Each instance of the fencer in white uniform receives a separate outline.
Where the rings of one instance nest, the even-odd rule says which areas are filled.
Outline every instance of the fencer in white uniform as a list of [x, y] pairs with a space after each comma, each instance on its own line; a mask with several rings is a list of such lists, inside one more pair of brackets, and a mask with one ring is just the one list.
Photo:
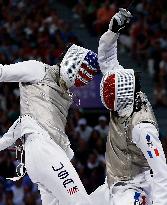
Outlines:
[[87, 84], [93, 77], [96, 74], [98, 67], [97, 55], [93, 52], [84, 48], [74, 45], [72, 45], [67, 51], [59, 65], [50, 66], [38, 61], [31, 60], [8, 65], [0, 65], [0, 82], [19, 82], [20, 90], [20, 98], [21, 116], [13, 125], [9, 130], [0, 140], [0, 151], [12, 145], [18, 138], [22, 137], [25, 141], [24, 147], [25, 151], [25, 164], [28, 175], [34, 183], [37, 183], [40, 191], [43, 205], [92, 205], [91, 201], [84, 188], [76, 171], [69, 160], [73, 157], [73, 152], [70, 147], [70, 143], [68, 138], [65, 133], [66, 118], [68, 113], [68, 110], [72, 102], [72, 96], [68, 89], [73, 86], [79, 87]]
[[[108, 31], [102, 35], [99, 43], [98, 56], [100, 68], [103, 74], [103, 77], [101, 83], [101, 98], [105, 107], [110, 110], [110, 125], [106, 148], [106, 175], [107, 175], [105, 184], [98, 188], [91, 196], [96, 201], [96, 205], [150, 205], [167, 205], [167, 167], [165, 155], [159, 138], [158, 127], [155, 117], [150, 104], [145, 94], [141, 90], [139, 76], [130, 69], [124, 69], [119, 63], [117, 59], [117, 39], [122, 28], [129, 22], [131, 15], [128, 11], [121, 9], [111, 20]], [[154, 173], [151, 177], [150, 170]]]

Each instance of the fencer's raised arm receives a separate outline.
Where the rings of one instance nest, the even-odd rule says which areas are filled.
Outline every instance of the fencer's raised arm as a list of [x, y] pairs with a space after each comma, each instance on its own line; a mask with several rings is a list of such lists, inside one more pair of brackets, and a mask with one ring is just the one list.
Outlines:
[[100, 67], [101, 70], [103, 74], [111, 70], [118, 69], [123, 69], [123, 68], [119, 63], [117, 59], [117, 41], [119, 36], [119, 32], [124, 28], [127, 23], [129, 23], [130, 19], [132, 16], [130, 12], [124, 9], [120, 9], [118, 13], [115, 14], [112, 18], [110, 22], [108, 31], [104, 33], [101, 37], [99, 41], [98, 54], [98, 60]]
[[37, 82], [40, 80], [42, 80], [45, 74], [45, 66], [47, 66], [43, 63], [35, 60], [28, 60], [30, 61], [25, 61], [13, 64], [8, 65], [4, 65], [0, 64], [0, 82]]
[[104, 33], [100, 39], [99, 43], [98, 52], [98, 60], [100, 68], [103, 74], [110, 70], [117, 69], [119, 65], [120, 66], [118, 61], [117, 58], [117, 40], [119, 35], [112, 32], [113, 31], [108, 30], [108, 31]]
[[20, 118], [18, 118], [9, 129], [7, 133], [4, 134], [2, 138], [0, 138], [0, 151], [1, 151], [9, 147], [15, 143], [17, 139], [21, 137], [21, 129]]

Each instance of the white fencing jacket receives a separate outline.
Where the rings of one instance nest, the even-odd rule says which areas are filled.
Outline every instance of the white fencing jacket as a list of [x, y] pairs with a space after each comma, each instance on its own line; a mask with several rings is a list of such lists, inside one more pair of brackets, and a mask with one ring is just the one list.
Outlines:
[[[28, 60], [30, 61], [26, 61], [8, 65], [0, 65], [0, 82], [25, 82], [36, 83], [43, 79], [46, 73], [45, 68], [45, 64], [41, 62], [33, 60]], [[0, 145], [0, 150], [4, 149], [10, 146], [19, 138], [25, 134], [33, 132], [36, 132], [34, 121], [32, 123], [32, 121], [31, 117], [27, 116], [25, 116], [20, 125], [20, 118], [14, 122], [14, 123], [6, 134], [1, 138]]]

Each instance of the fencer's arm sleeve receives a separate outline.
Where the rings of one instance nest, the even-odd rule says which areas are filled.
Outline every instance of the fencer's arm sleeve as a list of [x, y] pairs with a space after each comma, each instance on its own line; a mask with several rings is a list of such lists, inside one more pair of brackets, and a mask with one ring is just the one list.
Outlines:
[[34, 82], [42, 80], [45, 74], [45, 64], [44, 64], [41, 62], [33, 60], [28, 60], [30, 61], [25, 61], [13, 64], [8, 65], [4, 65], [0, 64], [0, 82]]
[[135, 126], [132, 132], [133, 142], [138, 146], [136, 147], [140, 148], [144, 155], [150, 167], [153, 171], [153, 181], [152, 194], [154, 205], [166, 205], [167, 203], [167, 167], [166, 160], [162, 145], [159, 139], [159, 134], [155, 126], [149, 123], [142, 123], [136, 126]]
[[0, 138], [0, 151], [1, 151], [9, 147], [14, 144], [17, 139], [21, 137], [21, 128], [20, 119], [21, 118], [17, 119], [9, 129], [7, 133], [4, 134], [2, 138]]
[[110, 30], [106, 31], [101, 37], [99, 41], [98, 54], [98, 60], [101, 71], [104, 74], [109, 71], [120, 68], [119, 61], [118, 63], [117, 56], [117, 41], [119, 34], [117, 34], [113, 32]]

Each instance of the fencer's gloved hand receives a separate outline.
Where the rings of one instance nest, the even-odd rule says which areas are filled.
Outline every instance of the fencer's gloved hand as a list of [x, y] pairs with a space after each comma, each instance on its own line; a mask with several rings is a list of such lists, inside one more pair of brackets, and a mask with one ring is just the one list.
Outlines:
[[128, 11], [126, 9], [120, 8], [118, 13], [115, 14], [112, 18], [109, 25], [109, 29], [113, 32], [115, 33], [119, 33], [126, 25], [127, 24], [129, 23], [131, 18], [132, 18], [132, 14]]

